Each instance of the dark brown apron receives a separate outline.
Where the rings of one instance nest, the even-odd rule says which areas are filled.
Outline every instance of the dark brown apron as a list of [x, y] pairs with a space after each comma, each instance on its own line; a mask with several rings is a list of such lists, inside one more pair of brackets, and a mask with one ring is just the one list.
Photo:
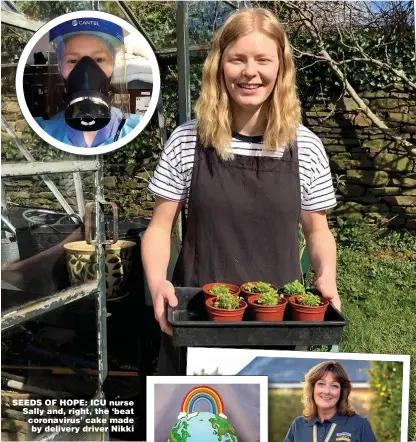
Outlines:
[[[174, 281], [177, 286], [190, 287], [201, 287], [208, 282], [226, 282], [239, 285], [247, 281], [261, 280], [280, 285], [300, 278], [300, 269], [298, 239], [298, 228], [301, 206], [300, 186], [297, 143], [284, 152], [282, 159], [236, 155], [233, 160], [222, 161], [213, 148], [203, 148], [197, 140], [188, 205], [188, 213], [183, 245], [174, 274]], [[169, 335], [162, 333], [162, 339], [158, 370], [160, 375], [186, 374], [186, 349], [173, 348]], [[241, 135], [234, 135], [244, 141], [258, 143], [262, 137], [245, 137]]]

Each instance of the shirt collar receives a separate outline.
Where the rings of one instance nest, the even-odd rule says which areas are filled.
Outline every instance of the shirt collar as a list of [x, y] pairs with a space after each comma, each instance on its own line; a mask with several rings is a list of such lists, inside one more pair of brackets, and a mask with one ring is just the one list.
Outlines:
[[[325, 419], [324, 423], [325, 422], [329, 422], [341, 425], [345, 425], [347, 423], [348, 417], [349, 416], [344, 416], [340, 415], [337, 411], [334, 416], [329, 419]], [[315, 416], [310, 420], [308, 421], [308, 425], [311, 426], [315, 425], [316, 423], [320, 422], [319, 417]]]
[[[92, 143], [91, 147], [97, 147], [109, 138], [115, 134], [119, 125], [120, 119], [116, 114], [112, 112], [111, 120], [106, 126], [98, 131]], [[82, 131], [75, 130], [71, 127], [65, 122], [67, 133], [70, 140], [73, 146], [82, 147], [88, 147], [85, 141], [84, 136]]]
[[244, 135], [233, 131], [232, 133], [232, 137], [235, 138], [240, 141], [252, 143], [256, 143], [258, 144], [263, 142], [263, 135], [253, 136]]
[[85, 141], [83, 134], [83, 132], [81, 131], [76, 130], [69, 126], [65, 120], [65, 124], [68, 137], [73, 146], [80, 147], [88, 147]]
[[308, 422], [307, 420], [307, 422], [309, 426], [314, 426], [318, 421], [319, 423], [319, 420], [317, 416], [312, 417]]

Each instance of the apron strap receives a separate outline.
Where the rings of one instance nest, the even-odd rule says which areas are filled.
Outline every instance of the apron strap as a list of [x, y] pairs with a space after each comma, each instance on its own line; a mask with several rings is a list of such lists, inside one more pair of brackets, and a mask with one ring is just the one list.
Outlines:
[[[327, 436], [324, 442], [329, 442], [335, 430], [336, 426], [336, 424], [334, 423], [332, 423], [331, 427]], [[313, 442], [318, 442], [317, 433], [317, 427], [316, 423], [313, 427]]]

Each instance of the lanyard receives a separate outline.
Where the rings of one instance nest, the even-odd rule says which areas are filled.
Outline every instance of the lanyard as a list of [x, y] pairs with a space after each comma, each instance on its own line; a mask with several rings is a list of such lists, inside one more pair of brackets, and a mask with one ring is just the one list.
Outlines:
[[[329, 442], [335, 430], [336, 426], [336, 424], [334, 423], [332, 423], [331, 427], [327, 436], [324, 442]], [[313, 442], [318, 442], [317, 433], [317, 428], [316, 423], [313, 427]]]

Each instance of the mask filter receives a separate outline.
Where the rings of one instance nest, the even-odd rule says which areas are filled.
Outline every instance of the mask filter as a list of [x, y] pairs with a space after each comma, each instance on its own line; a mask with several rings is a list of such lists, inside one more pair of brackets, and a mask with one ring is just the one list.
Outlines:
[[65, 119], [67, 124], [74, 129], [85, 132], [88, 131], [96, 131], [104, 127], [110, 122], [111, 116], [111, 105], [108, 97], [110, 80], [103, 71], [91, 57], [84, 56], [76, 65], [70, 73], [65, 83], [68, 96], [65, 109]]

